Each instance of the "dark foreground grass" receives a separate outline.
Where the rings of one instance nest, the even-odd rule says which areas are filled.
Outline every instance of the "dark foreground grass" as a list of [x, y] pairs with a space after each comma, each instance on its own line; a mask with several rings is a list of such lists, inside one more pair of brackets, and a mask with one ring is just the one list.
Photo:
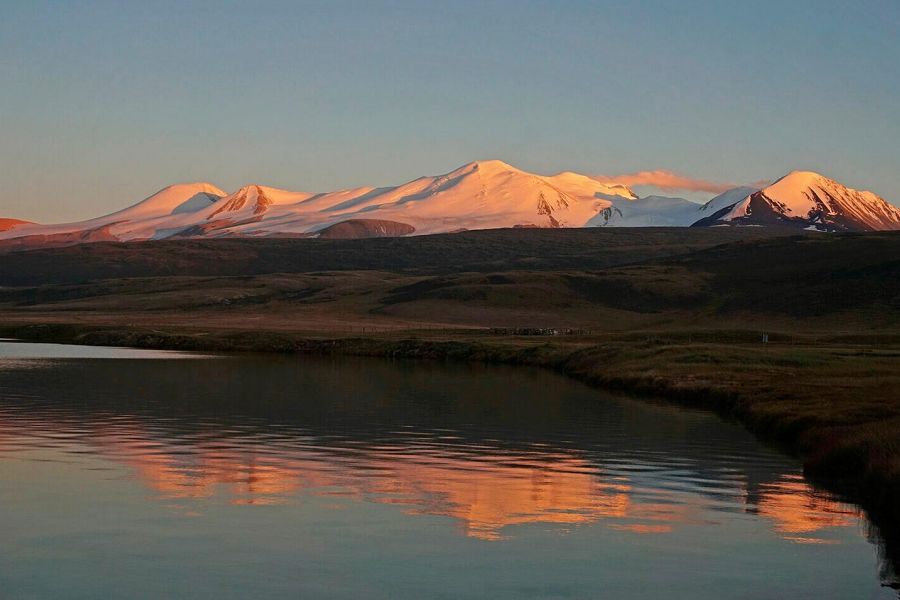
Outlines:
[[535, 366], [552, 369], [597, 387], [711, 410], [737, 420], [763, 439], [777, 444], [802, 459], [806, 474], [823, 487], [863, 506], [879, 529], [890, 561], [896, 568], [900, 562], [900, 370], [900, 346], [892, 337], [875, 344], [837, 339], [791, 343], [792, 335], [769, 336], [784, 342], [760, 344], [752, 332], [733, 331], [728, 335], [696, 332], [568, 337], [493, 336], [479, 331], [412, 331], [357, 337], [299, 335], [288, 332], [171, 330], [55, 324], [0, 326], [0, 336], [39, 341], [182, 350], [366, 355], [392, 358], [454, 360]]

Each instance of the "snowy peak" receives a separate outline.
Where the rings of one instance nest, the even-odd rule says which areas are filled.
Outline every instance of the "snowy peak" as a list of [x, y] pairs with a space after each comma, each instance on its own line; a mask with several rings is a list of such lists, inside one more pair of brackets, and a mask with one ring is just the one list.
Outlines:
[[321, 195], [301, 205], [306, 209], [314, 203], [320, 207], [326, 207], [330, 223], [337, 223], [339, 219], [362, 218], [376, 218], [405, 223], [415, 227], [417, 233], [432, 233], [468, 229], [523, 226], [552, 227], [582, 227], [599, 211], [609, 205], [607, 197], [617, 193], [627, 197], [634, 196], [627, 188], [612, 189], [584, 176], [571, 176], [566, 180], [529, 173], [498, 160], [483, 160], [465, 164], [443, 175], [420, 178], [396, 187], [371, 189], [351, 198], [343, 196], [340, 202], [333, 202], [330, 194]]
[[487, 160], [469, 163], [444, 175], [414, 181], [369, 202], [389, 211], [402, 208], [403, 216], [398, 212], [394, 217], [404, 216], [414, 222], [418, 229], [435, 230], [436, 226], [443, 228], [451, 220], [457, 221], [455, 228], [479, 228], [523, 225], [547, 227], [582, 226], [597, 210], [593, 191], [570, 186], [560, 188], [548, 178], [526, 172], [498, 160]]
[[768, 188], [773, 188], [779, 185], [785, 186], [789, 188], [800, 189], [807, 187], [819, 181], [824, 180], [832, 181], [823, 175], [814, 171], [802, 170], [794, 170], [772, 183]]
[[834, 190], [841, 196], [847, 191], [852, 191], [820, 174], [809, 171], [793, 171], [768, 187], [761, 190], [764, 196], [781, 206], [785, 213], [795, 217], [805, 217], [818, 208], [817, 195], [828, 197]]
[[224, 191], [211, 184], [204, 182], [177, 184], [166, 187], [138, 203], [121, 211], [109, 215], [111, 221], [115, 217], [126, 219], [192, 212], [207, 207], [220, 198], [226, 195]]
[[467, 173], [477, 173], [483, 176], [491, 177], [498, 174], [514, 172], [517, 173], [524, 173], [524, 172], [500, 160], [494, 159], [479, 160], [468, 163], [448, 174], [450, 176]]
[[767, 187], [750, 195], [736, 204], [728, 211], [718, 217], [718, 221], [731, 224], [783, 225], [823, 231], [856, 231], [900, 229], [900, 210], [871, 192], [854, 190], [820, 174], [809, 171], [794, 171]]
[[625, 185], [604, 183], [590, 177], [574, 172], [567, 171], [545, 178], [550, 182], [555, 185], [566, 188], [578, 188], [586, 190], [591, 193], [596, 197], [611, 200], [623, 199], [632, 200], [636, 200], [640, 197]]
[[557, 188], [578, 197], [610, 198], [615, 197], [635, 200], [639, 197], [625, 185], [603, 183], [585, 175], [569, 171], [565, 171], [551, 176], [545, 176], [529, 173], [499, 160], [483, 160], [469, 163], [437, 179], [447, 178], [452, 179], [467, 175], [477, 175], [488, 186], [492, 183], [499, 184], [504, 180], [509, 181], [519, 176], [524, 176], [535, 182]]
[[145, 239], [154, 237], [159, 223], [189, 221], [226, 194], [222, 190], [209, 183], [198, 182], [172, 185], [162, 189], [141, 201], [117, 212], [79, 222], [50, 225], [23, 223], [6, 230], [0, 229], [0, 239], [32, 237], [37, 240], [43, 239], [85, 241], [94, 241], [99, 238], [93, 233], [86, 239], [83, 234], [101, 231], [108, 240]]

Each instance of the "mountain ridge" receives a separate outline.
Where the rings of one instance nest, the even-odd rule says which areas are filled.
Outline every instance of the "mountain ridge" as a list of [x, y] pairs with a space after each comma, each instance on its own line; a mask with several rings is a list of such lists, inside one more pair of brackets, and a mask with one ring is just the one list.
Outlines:
[[845, 186], [834, 180], [813, 171], [792, 171], [772, 184], [729, 206], [722, 206], [713, 214], [699, 221], [694, 225], [703, 226], [778, 225], [824, 232], [847, 231], [876, 231], [900, 229], [900, 210], [872, 192], [856, 190]]
[[[793, 171], [765, 188], [741, 187], [726, 191], [702, 205], [685, 199], [660, 196], [640, 197], [627, 186], [566, 170], [549, 176], [530, 173], [496, 159], [472, 161], [441, 175], [420, 177], [396, 186], [362, 187], [318, 193], [292, 191], [255, 184], [246, 185], [229, 194], [207, 181], [169, 185], [134, 205], [109, 214], [77, 222], [46, 225], [0, 218], [0, 245], [22, 248], [102, 240], [129, 241], [200, 237], [314, 237], [336, 225], [351, 221], [356, 224], [338, 229], [360, 235], [414, 235], [512, 227], [547, 227], [746, 226], [773, 225], [827, 231], [852, 231], [900, 229], [900, 211], [872, 192], [854, 190], [813, 171]], [[388, 228], [372, 226], [377, 222], [393, 224]]]

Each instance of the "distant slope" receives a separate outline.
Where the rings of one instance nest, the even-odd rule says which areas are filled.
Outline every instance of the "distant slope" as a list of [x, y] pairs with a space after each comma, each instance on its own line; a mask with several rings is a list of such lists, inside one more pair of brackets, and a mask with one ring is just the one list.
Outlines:
[[[775, 315], [804, 318], [853, 312], [864, 321], [868, 316], [871, 329], [897, 327], [900, 310], [900, 232], [872, 232], [863, 234], [839, 234], [828, 236], [811, 234], [751, 239], [697, 250], [678, 256], [658, 257], [632, 264], [611, 266], [587, 272], [581, 270], [513, 273], [483, 275], [467, 272], [436, 275], [396, 289], [383, 301], [391, 307], [392, 314], [422, 314], [426, 306], [436, 315], [450, 314], [452, 304], [474, 311], [475, 306], [518, 307], [524, 297], [539, 310], [554, 302], [559, 309], [583, 300], [595, 306], [642, 314], [678, 311], [696, 316], [695, 324], [707, 321], [711, 325], [718, 316], [745, 314], [757, 318]], [[822, 324], [822, 328], [838, 332], [845, 326], [839, 321]], [[590, 319], [590, 309], [583, 307], [583, 318]]]
[[30, 222], [17, 219], [5, 218], [0, 218], [0, 232], [6, 231], [18, 226], [31, 224]]
[[640, 323], [677, 330], [684, 326], [712, 330], [726, 323], [742, 328], [786, 327], [812, 337], [823, 332], [898, 331], [900, 308], [900, 232], [822, 235], [810, 232], [771, 238], [763, 228], [570, 230], [518, 229], [407, 238], [351, 240], [194, 240], [81, 246], [19, 253], [14, 261], [0, 261], [0, 302], [9, 314], [35, 319], [101, 320], [112, 313], [130, 323], [145, 319], [191, 321], [188, 309], [224, 327], [256, 327], [260, 322], [275, 327], [306, 328], [327, 313], [329, 320], [382, 318], [474, 326], [534, 326], [538, 324], [622, 330]]
[[742, 310], [752, 312], [775, 312], [799, 316], [810, 316], [866, 307], [878, 307], [897, 316], [900, 312], [900, 232], [871, 232], [829, 236], [809, 235], [751, 240], [700, 250], [687, 256], [660, 260], [662, 264], [677, 265], [687, 269], [711, 274], [711, 292], [716, 294], [717, 310]]
[[123, 243], [100, 243], [74, 247], [36, 249], [18, 253], [13, 260], [0, 259], [0, 286], [72, 283], [123, 277], [184, 276], [241, 276], [274, 273], [374, 270], [419, 273], [483, 272], [513, 270], [595, 269], [681, 254], [729, 242], [770, 237], [780, 232], [756, 228], [586, 228], [582, 229], [503, 229], [412, 237], [357, 239], [243, 239], [239, 238], [171, 240]]
[[383, 237], [399, 237], [409, 235], [415, 232], [415, 228], [407, 224], [392, 221], [369, 219], [352, 219], [334, 224], [316, 232], [316, 237], [323, 239], [357, 239]]
[[38, 233], [16, 237], [5, 240], [0, 245], [0, 251], [18, 251], [39, 248], [49, 248], [99, 242], [115, 242], [119, 239], [111, 233], [109, 225], [102, 225], [95, 228], [60, 232], [53, 232], [44, 234]]

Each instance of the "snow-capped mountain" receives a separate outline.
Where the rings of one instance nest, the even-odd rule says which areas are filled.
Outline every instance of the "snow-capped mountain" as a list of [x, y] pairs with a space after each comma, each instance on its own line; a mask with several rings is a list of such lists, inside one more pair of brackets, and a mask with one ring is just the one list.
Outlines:
[[[379, 188], [364, 188], [312, 195], [298, 202], [271, 207], [263, 218], [253, 222], [235, 223], [229, 227], [229, 232], [238, 235], [277, 235], [314, 232], [334, 224], [351, 219], [373, 219], [401, 223], [414, 227], [417, 234], [519, 226], [556, 227], [581, 227], [600, 210], [610, 205], [613, 198], [637, 198], [627, 187], [603, 184], [582, 175], [567, 173], [546, 177], [525, 172], [500, 161], [492, 160], [469, 163], [444, 175], [420, 178], [397, 187]], [[231, 218], [228, 211], [222, 211], [221, 218]]]
[[728, 204], [726, 200], [720, 200], [705, 212], [716, 211], [694, 224], [698, 226], [741, 225], [770, 225], [787, 226], [820, 231], [864, 231], [900, 229], [900, 210], [872, 192], [854, 190], [817, 173], [806, 171], [794, 171], [766, 188], [749, 194], [732, 204]]
[[[0, 233], [0, 239], [21, 238], [23, 245], [52, 243], [56, 240], [68, 243], [76, 233], [95, 232], [121, 240], [161, 239], [174, 237], [269, 236], [316, 235], [319, 231], [345, 221], [379, 221], [383, 226], [376, 231], [412, 231], [419, 234], [506, 227], [582, 227], [614, 201], [635, 201], [638, 197], [625, 186], [602, 183], [583, 175], [567, 172], [551, 176], [542, 176], [525, 172], [500, 161], [490, 160], [469, 163], [444, 175], [420, 178], [396, 187], [360, 188], [317, 194], [249, 185], [229, 195], [208, 183], [183, 184], [169, 187], [125, 210], [87, 221], [58, 225], [24, 224]], [[345, 231], [368, 231], [367, 227], [341, 228]]]
[[626, 186], [607, 183], [569, 171], [550, 176], [531, 174], [497, 160], [472, 162], [443, 175], [419, 178], [396, 187], [365, 187], [322, 193], [296, 192], [250, 184], [230, 194], [208, 183], [177, 184], [166, 188], [140, 202], [115, 213], [75, 223], [43, 225], [8, 219], [0, 220], [0, 244], [4, 247], [28, 247], [98, 241], [237, 236], [252, 237], [359, 237], [421, 234], [508, 227], [675, 226], [786, 224], [828, 230], [900, 229], [900, 211], [874, 194], [854, 191], [815, 173], [795, 172], [762, 190], [736, 187], [702, 205], [680, 198], [654, 196], [639, 198]]
[[172, 185], [129, 207], [111, 214], [75, 223], [44, 225], [32, 223], [22, 223], [5, 230], [0, 227], [0, 239], [21, 239], [23, 246], [52, 244], [56, 242], [62, 243], [74, 239], [85, 241], [144, 239], [152, 238], [163, 222], [177, 231], [192, 224], [197, 217], [197, 213], [223, 196], [225, 192], [207, 183], [193, 183]]

